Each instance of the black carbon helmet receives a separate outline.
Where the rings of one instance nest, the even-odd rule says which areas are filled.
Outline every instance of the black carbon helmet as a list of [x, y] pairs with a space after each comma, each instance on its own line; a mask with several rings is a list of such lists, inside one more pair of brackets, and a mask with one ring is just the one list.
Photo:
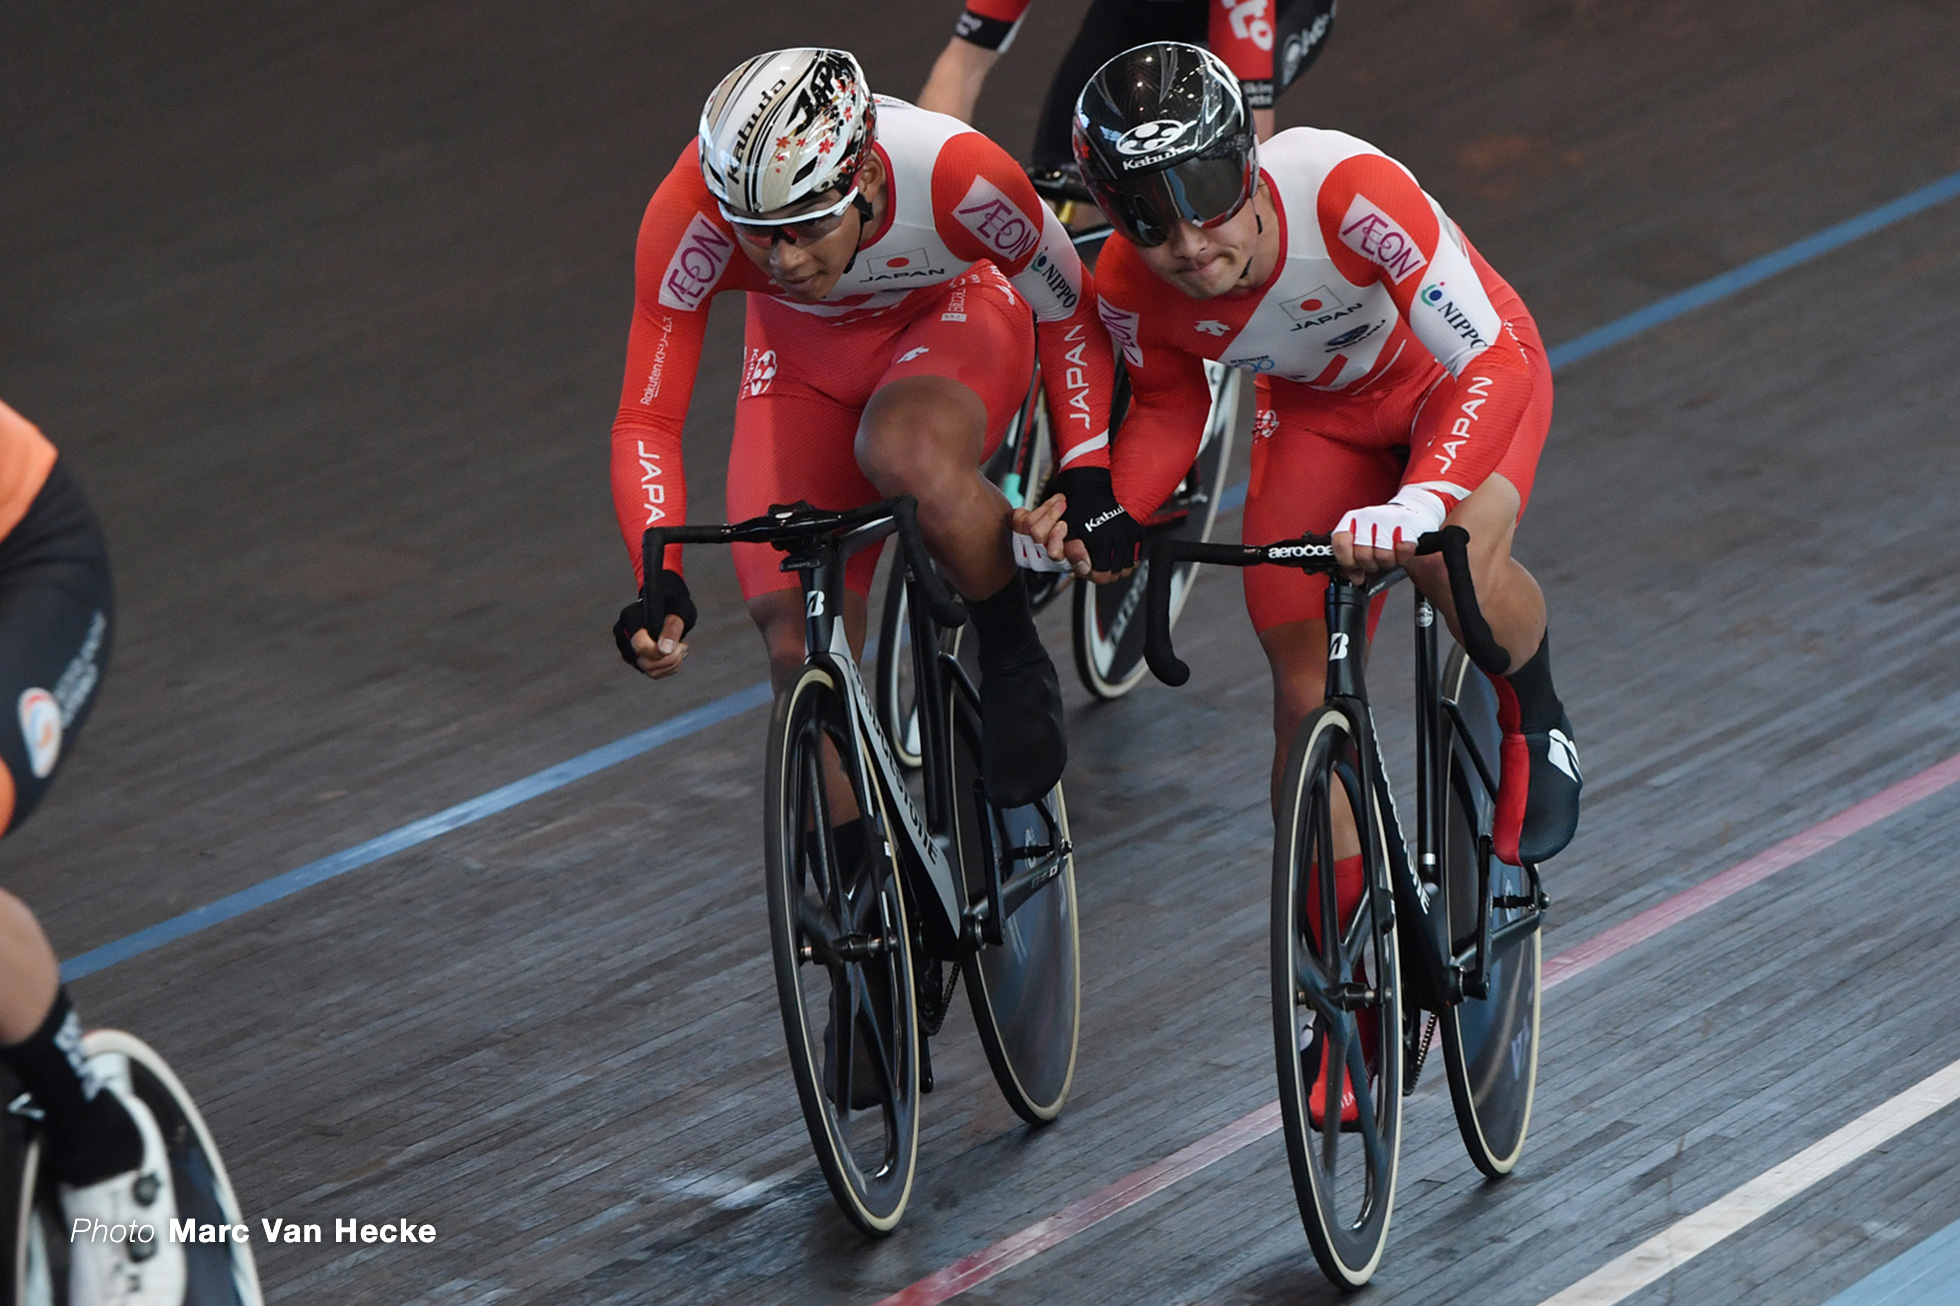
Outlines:
[[1073, 147], [1082, 179], [1118, 232], [1135, 244], [1150, 247], [1165, 242], [1178, 218], [1204, 228], [1233, 217], [1252, 195], [1257, 179], [1256, 133], [1238, 79], [1216, 55], [1200, 47], [1171, 41], [1136, 46], [1109, 61], [1093, 75], [1078, 97], [1073, 122]]

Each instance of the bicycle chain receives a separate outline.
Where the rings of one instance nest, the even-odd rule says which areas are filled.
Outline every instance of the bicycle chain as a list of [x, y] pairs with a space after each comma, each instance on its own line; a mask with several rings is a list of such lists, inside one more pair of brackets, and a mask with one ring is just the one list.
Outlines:
[[1439, 1019], [1434, 1013], [1424, 1012], [1426, 1023], [1412, 1065], [1405, 1075], [1404, 1096], [1412, 1094], [1416, 1086], [1430, 1050]]
[[950, 966], [951, 974], [945, 985], [944, 992], [940, 993], [937, 975], [945, 963], [935, 958], [929, 969], [919, 969], [914, 976], [920, 1004], [920, 1028], [927, 1038], [938, 1036], [950, 1007], [960, 978], [960, 967]]

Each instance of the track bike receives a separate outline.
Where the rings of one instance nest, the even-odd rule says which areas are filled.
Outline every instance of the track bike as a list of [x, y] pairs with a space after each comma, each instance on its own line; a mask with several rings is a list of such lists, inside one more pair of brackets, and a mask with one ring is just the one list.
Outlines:
[[[1075, 667], [1085, 688], [1098, 699], [1109, 701], [1127, 694], [1145, 675], [1141, 610], [1149, 579], [1147, 562], [1125, 577], [1105, 585], [1070, 585], [1068, 574], [1034, 570], [1028, 576], [1031, 603], [1037, 613], [1072, 588], [1071, 625]], [[1208, 539], [1220, 509], [1235, 441], [1251, 430], [1256, 404], [1253, 382], [1245, 372], [1207, 361], [1204, 365], [1212, 399], [1194, 463], [1168, 501], [1144, 523], [1147, 538]], [[1054, 440], [1037, 359], [1024, 403], [981, 471], [1014, 507], [1033, 509], [1048, 496], [1054, 470]], [[894, 571], [881, 605], [874, 699], [901, 761], [908, 769], [920, 766], [916, 693], [909, 676], [907, 589]], [[1093, 205], [1078, 183], [1043, 181], [1036, 188], [1056, 202]], [[1086, 261], [1091, 263], [1111, 229], [1105, 220], [1071, 237]], [[1195, 577], [1195, 564], [1179, 563], [1174, 571], [1173, 613], [1180, 611]], [[1128, 401], [1128, 382], [1119, 360], [1110, 431], [1115, 432]], [[961, 640], [958, 628], [941, 633], [942, 649], [957, 656]]]
[[[781, 568], [799, 577], [806, 615], [806, 664], [774, 700], [766, 772], [764, 863], [772, 956], [793, 1077], [818, 1161], [839, 1208], [867, 1234], [887, 1234], [903, 1216], [915, 1174], [920, 1095], [934, 1088], [929, 1040], [940, 1033], [961, 977], [993, 1076], [1013, 1110], [1036, 1126], [1058, 1117], [1073, 1082], [1080, 1014], [1079, 946], [1072, 848], [1061, 785], [1030, 805], [1005, 810], [988, 801], [981, 782], [979, 696], [958, 658], [940, 648], [939, 631], [961, 627], [966, 613], [942, 583], [918, 535], [915, 500], [903, 496], [844, 513], [791, 504], [741, 523], [649, 529], [642, 540], [648, 575], [657, 574], [667, 543], [767, 542], [785, 554]], [[922, 765], [916, 797], [858, 671], [842, 622], [846, 563], [852, 555], [895, 534], [906, 593]], [[662, 629], [662, 597], [650, 592], [644, 613], [649, 631]]]
[[[69, 1306], [70, 1235], [53, 1178], [43, 1164], [42, 1112], [10, 1076], [5, 1077], [9, 1100], [0, 1122], [0, 1152], [7, 1177], [0, 1187], [10, 1208], [0, 1214], [0, 1225], [9, 1240], [11, 1302], [21, 1306]], [[95, 1030], [83, 1035], [84, 1055], [119, 1054], [129, 1058], [133, 1090], [154, 1115], [164, 1140], [175, 1192], [178, 1219], [201, 1226], [246, 1225], [215, 1142], [188, 1091], [158, 1054], [139, 1039], [117, 1030]], [[187, 1275], [185, 1306], [261, 1306], [262, 1298], [250, 1245], [227, 1237], [224, 1241], [184, 1241]]]
[[[1437, 611], [1419, 594], [1415, 602], [1416, 798], [1414, 840], [1409, 839], [1382, 763], [1363, 675], [1370, 604], [1405, 575], [1397, 568], [1358, 585], [1340, 575], [1328, 536], [1309, 536], [1258, 547], [1169, 541], [1153, 545], [1153, 562], [1182, 559], [1236, 566], [1271, 564], [1328, 574], [1326, 700], [1297, 729], [1281, 783], [1273, 860], [1271, 978], [1279, 1095], [1293, 1185], [1311, 1247], [1325, 1275], [1343, 1288], [1364, 1285], [1380, 1263], [1393, 1206], [1404, 1096], [1415, 1088], [1432, 1038], [1440, 1037], [1458, 1130], [1476, 1168], [1494, 1178], [1511, 1172], [1521, 1154], [1531, 1115], [1539, 1047], [1541, 927], [1549, 905], [1536, 867], [1505, 865], [1491, 847], [1500, 736], [1494, 690], [1459, 646], [1438, 664]], [[1461, 528], [1423, 536], [1418, 553], [1442, 552], [1463, 636], [1487, 666], [1503, 660], [1476, 603]], [[1152, 670], [1169, 685], [1182, 685], [1190, 673], [1171, 647], [1169, 586], [1160, 570], [1150, 592], [1147, 653]], [[1348, 920], [1337, 909], [1336, 829], [1349, 816], [1363, 857], [1361, 894]]]

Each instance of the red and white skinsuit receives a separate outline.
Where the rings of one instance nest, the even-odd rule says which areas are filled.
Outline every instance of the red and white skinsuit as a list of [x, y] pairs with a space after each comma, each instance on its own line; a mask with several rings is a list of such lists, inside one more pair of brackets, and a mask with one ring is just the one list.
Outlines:
[[[745, 370], [737, 400], [726, 510], [733, 521], [800, 498], [826, 508], [850, 508], [880, 497], [856, 464], [853, 447], [861, 411], [877, 389], [904, 376], [937, 375], [960, 381], [980, 397], [987, 410], [986, 452], [991, 452], [1023, 400], [1038, 351], [1062, 461], [1104, 466], [1113, 360], [1109, 339], [1096, 320], [1093, 282], [1059, 223], [1006, 151], [957, 120], [879, 96], [875, 149], [890, 178], [885, 215], [865, 236], [853, 265], [821, 303], [805, 304], [786, 297], [736, 246], [737, 238], [701, 177], [695, 146], [686, 148], [646, 209], [638, 240], [636, 296], [621, 402], [612, 429], [612, 484], [618, 521], [638, 574], [641, 533], [651, 525], [682, 523], [687, 513], [681, 437], [713, 296], [730, 291], [748, 291]], [[734, 558], [745, 597], [796, 586], [766, 545], [736, 545]], [[850, 563], [849, 582], [862, 595], [869, 589], [877, 551], [865, 550]], [[664, 565], [679, 571], [680, 549], [672, 546]]]
[[[1402, 486], [1420, 486], [1453, 507], [1494, 473], [1504, 474], [1527, 502], [1552, 409], [1552, 377], [1536, 327], [1521, 301], [1402, 166], [1356, 138], [1332, 131], [1293, 129], [1258, 147], [1262, 174], [1281, 222], [1281, 254], [1266, 282], [1250, 292], [1197, 301], [1153, 275], [1127, 241], [1112, 235], [1097, 268], [1102, 317], [1126, 358], [1136, 396], [1113, 448], [1116, 498], [1138, 518], [1153, 512], [1173, 491], [1195, 456], [1210, 398], [1200, 360], [1216, 360], [1269, 377], [1272, 396], [1255, 429], [1243, 538], [1256, 544], [1334, 528], [1347, 511], [1385, 503]], [[1325, 579], [1285, 568], [1245, 568], [1246, 601], [1256, 629], [1324, 616]]]

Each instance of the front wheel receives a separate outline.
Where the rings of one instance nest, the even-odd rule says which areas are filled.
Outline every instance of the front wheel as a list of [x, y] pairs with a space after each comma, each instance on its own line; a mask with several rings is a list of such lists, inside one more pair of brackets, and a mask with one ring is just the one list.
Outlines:
[[[1104, 585], [1077, 583], [1071, 616], [1075, 662], [1081, 682], [1097, 699], [1109, 701], [1127, 694], [1146, 675], [1144, 602], [1148, 580], [1148, 562], [1142, 563], [1127, 577]], [[1255, 390], [1249, 374], [1208, 362], [1205, 366], [1212, 391], [1212, 405], [1196, 459], [1177, 491], [1145, 525], [1148, 536], [1208, 540], [1224, 494], [1232, 447], [1241, 432], [1250, 431], [1255, 409]], [[1174, 625], [1195, 580], [1198, 564], [1181, 561], [1172, 579], [1170, 617]]]
[[1499, 1177], [1513, 1170], [1523, 1149], [1534, 1099], [1539, 1040], [1542, 954], [1534, 884], [1524, 871], [1495, 858], [1489, 836], [1495, 796], [1486, 788], [1468, 750], [1474, 747], [1494, 774], [1498, 756], [1499, 730], [1495, 697], [1489, 680], [1473, 667], [1461, 649], [1454, 649], [1443, 671], [1441, 697], [1455, 702], [1469, 732], [1448, 731], [1448, 793], [1442, 862], [1452, 956], [1473, 964], [1483, 926], [1479, 911], [1487, 903], [1489, 938], [1482, 996], [1470, 995], [1441, 1015], [1439, 1029], [1459, 1131], [1474, 1165], [1487, 1176]]
[[[1340, 1287], [1358, 1287], [1369, 1280], [1383, 1252], [1392, 1209], [1400, 1140], [1402, 1017], [1398, 940], [1385, 854], [1385, 840], [1355, 725], [1341, 708], [1326, 705], [1309, 716], [1295, 737], [1281, 791], [1274, 856], [1272, 935], [1272, 988], [1280, 1103], [1294, 1188], [1309, 1242], [1324, 1273]], [[1365, 842], [1358, 873], [1343, 886], [1336, 832], [1351, 815]]]
[[[205, 1226], [246, 1224], [219, 1151], [192, 1097], [162, 1057], [140, 1039], [119, 1030], [92, 1030], [83, 1037], [85, 1057], [119, 1056], [128, 1060], [130, 1088], [155, 1118], [168, 1158], [178, 1220]], [[51, 1306], [68, 1302], [69, 1246], [68, 1232], [53, 1179], [44, 1169], [38, 1131], [9, 1123], [10, 1153], [20, 1183], [11, 1225], [14, 1243], [14, 1301], [26, 1306]], [[263, 1300], [249, 1242], [183, 1242], [185, 1261], [184, 1306], [261, 1306]], [[17, 1116], [31, 1105], [23, 1093], [8, 1110]]]
[[980, 707], [964, 676], [948, 662], [947, 674], [957, 854], [969, 901], [981, 909], [981, 946], [962, 961], [970, 1003], [994, 1076], [1011, 1107], [1033, 1125], [1050, 1122], [1060, 1114], [1073, 1081], [1080, 1020], [1080, 965], [1076, 891], [1066, 809], [1060, 783], [1036, 804], [1005, 810], [987, 802], [980, 773]]
[[[766, 775], [765, 874], [773, 958], [791, 1067], [815, 1153], [835, 1199], [847, 1218], [868, 1234], [887, 1234], [897, 1225], [908, 1201], [916, 1166], [920, 1066], [910, 939], [901, 889], [880, 829], [878, 798], [860, 780], [852, 717], [834, 675], [822, 666], [808, 666], [774, 704]], [[846, 791], [833, 792], [830, 763], [838, 758], [848, 779]]]

